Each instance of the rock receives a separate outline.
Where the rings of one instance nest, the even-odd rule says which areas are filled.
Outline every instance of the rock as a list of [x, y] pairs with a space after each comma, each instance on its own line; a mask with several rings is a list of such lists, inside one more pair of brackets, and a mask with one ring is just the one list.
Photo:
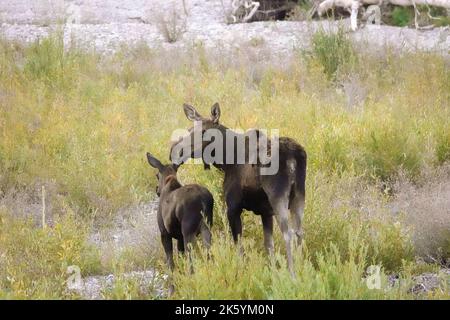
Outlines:
[[[162, 298], [167, 295], [166, 289], [164, 287], [164, 283], [167, 279], [167, 275], [163, 275], [154, 270], [147, 270], [143, 271], [135, 271], [123, 274], [120, 276], [122, 279], [135, 281], [139, 284], [141, 293], [150, 297]], [[105, 276], [92, 276], [84, 278], [80, 287], [74, 290], [84, 299], [91, 300], [99, 300], [104, 299], [104, 293], [114, 288], [116, 282], [117, 276], [110, 274]]]
[[442, 287], [443, 282], [447, 281], [447, 286], [450, 287], [450, 269], [443, 269], [438, 273], [424, 273], [418, 276], [414, 277], [414, 281], [416, 284], [411, 288], [411, 292], [415, 294], [427, 293], [438, 289]]

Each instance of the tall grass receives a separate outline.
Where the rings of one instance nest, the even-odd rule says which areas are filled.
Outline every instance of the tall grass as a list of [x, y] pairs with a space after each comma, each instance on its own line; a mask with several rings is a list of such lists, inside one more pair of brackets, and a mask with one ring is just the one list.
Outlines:
[[[403, 287], [384, 292], [369, 291], [361, 281], [366, 267], [373, 264], [382, 266], [385, 273], [403, 273], [405, 264], [413, 263], [415, 252], [409, 232], [400, 216], [393, 216], [388, 207], [390, 186], [401, 171], [414, 181], [426, 170], [431, 170], [449, 160], [450, 72], [443, 57], [422, 53], [381, 57], [359, 56], [342, 32], [335, 35], [320, 33], [314, 37], [312, 54], [305, 61], [304, 56], [295, 57], [286, 70], [265, 66], [257, 78], [251, 75], [254, 70], [244, 68], [247, 60], [215, 63], [203, 48], [192, 48], [189, 55], [172, 55], [151, 50], [144, 46], [124, 50], [111, 57], [65, 49], [59, 37], [51, 37], [24, 48], [6, 41], [0, 43], [0, 195], [14, 190], [25, 191], [29, 185], [52, 183], [53, 197], [65, 205], [53, 207], [64, 218], [67, 206], [73, 213], [70, 219], [59, 224], [70, 229], [67, 234], [76, 238], [77, 249], [69, 249], [75, 256], [47, 269], [24, 269], [17, 256], [8, 251], [10, 270], [0, 272], [1, 294], [14, 297], [64, 297], [61, 287], [53, 291], [33, 280], [38, 276], [53, 283], [60, 283], [61, 267], [73, 262], [91, 264], [78, 235], [70, 233], [74, 223], [105, 222], [121, 207], [153, 199], [156, 181], [153, 170], [146, 163], [145, 152], [150, 151], [162, 159], [168, 159], [170, 137], [173, 130], [192, 125], [185, 119], [181, 106], [184, 101], [195, 105], [205, 116], [213, 102], [221, 103], [223, 123], [232, 128], [279, 128], [281, 135], [292, 137], [305, 146], [308, 153], [307, 202], [305, 217], [305, 247], [297, 256], [296, 267], [300, 278], [290, 283], [282, 258], [268, 261], [263, 252], [261, 223], [257, 216], [244, 212], [244, 257], [237, 255], [229, 240], [221, 241], [227, 229], [222, 192], [222, 174], [216, 170], [204, 171], [201, 166], [183, 165], [179, 174], [183, 183], [198, 182], [209, 188], [216, 199], [213, 259], [194, 259], [197, 271], [192, 277], [183, 274], [183, 259], [179, 259], [180, 271], [174, 275], [179, 297], [260, 298], [396, 298], [409, 297]], [[18, 247], [38, 243], [36, 264], [49, 260], [55, 262], [61, 239], [53, 227], [46, 231], [34, 230], [26, 235], [13, 226], [0, 239], [9, 243], [20, 233]], [[339, 88], [338, 80], [351, 71], [367, 90], [365, 99], [357, 110], [349, 110], [346, 96]], [[15, 271], [21, 280], [19, 289], [12, 289], [5, 276]], [[124, 287], [115, 291], [116, 296], [129, 296]], [[277, 230], [276, 244], [283, 243]]]
[[323, 69], [323, 71], [329, 79], [334, 79], [337, 72], [345, 68], [349, 68], [357, 62], [357, 56], [351, 42], [345, 34], [343, 29], [341, 28], [335, 33], [331, 33], [324, 30], [321, 30], [315, 33], [312, 37], [312, 48], [307, 55], [309, 57], [310, 63], [318, 63]]
[[12, 213], [0, 208], [0, 298], [7, 299], [49, 299], [76, 298], [78, 294], [67, 289], [67, 282], [69, 278], [68, 267], [74, 265], [79, 267], [83, 276], [98, 272], [100, 268], [99, 254], [96, 248], [86, 242], [87, 236], [87, 230], [82, 222], [76, 220], [74, 216], [69, 213], [65, 216], [58, 219], [54, 226], [50, 228], [37, 228], [28, 220], [22, 221], [15, 219]]
[[304, 244], [303, 250], [295, 252], [295, 264], [296, 278], [292, 279], [286, 265], [284, 256], [278, 253], [270, 259], [261, 252], [253, 250], [254, 244], [252, 240], [244, 240], [243, 247], [246, 254], [242, 255], [229, 239], [225, 239], [217, 234], [218, 241], [213, 244], [209, 255], [203, 251], [197, 252], [193, 263], [194, 273], [190, 275], [190, 267], [186, 260], [179, 261], [180, 267], [173, 276], [176, 290], [175, 298], [182, 299], [382, 299], [407, 299], [413, 297], [408, 292], [411, 276], [406, 270], [401, 279], [396, 285], [389, 285], [386, 273], [381, 269], [380, 276], [380, 287], [372, 288], [367, 285], [367, 269], [368, 263], [366, 259], [367, 247], [358, 243], [358, 233], [351, 236], [348, 250], [349, 255], [346, 259], [341, 256], [337, 247], [331, 243], [322, 251], [313, 252]]

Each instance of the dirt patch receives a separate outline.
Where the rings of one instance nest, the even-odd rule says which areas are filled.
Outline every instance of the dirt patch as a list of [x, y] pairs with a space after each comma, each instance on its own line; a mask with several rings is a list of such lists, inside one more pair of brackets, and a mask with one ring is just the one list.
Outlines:
[[137, 205], [121, 209], [117, 213], [113, 215], [113, 219], [111, 223], [103, 227], [98, 228], [91, 236], [90, 241], [102, 249], [107, 249], [121, 250], [128, 248], [148, 247], [150, 250], [155, 249], [157, 243], [157, 237], [159, 233], [156, 216], [158, 201], [152, 201], [150, 202]]
[[93, 276], [84, 278], [79, 288], [75, 290], [83, 299], [90, 300], [101, 300], [105, 298], [105, 295], [112, 291], [119, 281], [130, 281], [137, 284], [138, 288], [135, 288], [144, 296], [151, 296], [155, 298], [163, 298], [167, 296], [167, 291], [165, 288], [165, 282], [168, 276], [160, 274], [154, 270], [148, 270], [144, 271], [136, 271], [122, 274], [118, 277], [112, 274], [104, 276]]
[[396, 194], [394, 200], [390, 203], [391, 211], [395, 214], [402, 214], [406, 223], [412, 230], [413, 240], [417, 255], [429, 262], [434, 263], [438, 263], [448, 266], [450, 265], [450, 165], [444, 165], [443, 167], [436, 169], [424, 174], [423, 183], [419, 181], [419, 185], [410, 181], [404, 177], [399, 178], [394, 187]]
[[414, 278], [415, 285], [412, 287], [411, 291], [415, 294], [419, 294], [426, 293], [441, 289], [441, 288], [446, 286], [448, 288], [450, 285], [450, 269], [443, 269], [438, 273], [424, 273]]

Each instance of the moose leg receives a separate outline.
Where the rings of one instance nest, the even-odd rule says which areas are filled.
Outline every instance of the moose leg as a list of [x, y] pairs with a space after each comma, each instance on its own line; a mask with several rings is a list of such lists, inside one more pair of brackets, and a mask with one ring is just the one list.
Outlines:
[[273, 255], [274, 250], [273, 233], [273, 216], [268, 214], [262, 214], [261, 217], [262, 222], [263, 226], [264, 238], [264, 245], [266, 250], [269, 255]]
[[293, 262], [291, 246], [291, 235], [289, 231], [287, 208], [286, 206], [286, 209], [280, 210], [278, 214], [276, 215], [277, 221], [284, 239], [285, 241], [286, 250], [288, 267], [289, 271], [290, 272], [292, 277], [296, 277], [295, 276], [293, 268]]
[[229, 185], [224, 191], [225, 196], [225, 200], [227, 207], [227, 216], [230, 228], [235, 244], [237, 244], [239, 237], [242, 233], [242, 224], [241, 220], [242, 206], [242, 192], [239, 185]]
[[192, 257], [191, 253], [192, 247], [194, 243], [195, 238], [195, 234], [194, 233], [191, 233], [184, 235], [184, 245], [188, 256], [190, 267], [190, 273], [193, 274], [194, 270], [193, 268]]
[[199, 225], [199, 220], [195, 219], [184, 219], [182, 222], [182, 233], [184, 241], [184, 246], [187, 253], [190, 265], [190, 272], [193, 273], [193, 268], [191, 252], [195, 239], [195, 237], [197, 233]]
[[282, 196], [269, 196], [269, 200], [275, 213], [276, 218], [282, 234], [285, 241], [287, 260], [289, 270], [293, 279], [295, 276], [293, 266], [293, 262], [291, 246], [291, 233], [289, 232], [289, 228], [288, 203], [289, 203], [287, 194]]
[[191, 250], [193, 245], [194, 245], [195, 235], [192, 233], [184, 236], [184, 245], [186, 252], [187, 250], [188, 255]]
[[293, 223], [294, 234], [296, 235], [297, 245], [300, 246], [302, 241], [303, 234], [302, 225], [302, 221], [304, 212], [305, 202], [305, 198], [303, 194], [299, 193], [297, 193], [291, 201], [290, 206], [291, 215]]
[[185, 250], [184, 241], [184, 239], [181, 239], [177, 240], [177, 246], [178, 252], [184, 254]]
[[161, 234], [161, 239], [166, 256], [167, 259], [167, 263], [171, 271], [173, 271], [174, 267], [173, 254], [173, 245], [171, 236], [167, 234]]
[[234, 242], [237, 244], [238, 240], [242, 233], [242, 226], [241, 215], [242, 209], [240, 208], [233, 208], [228, 207], [227, 211], [227, 215]]
[[200, 230], [203, 242], [203, 245], [206, 247], [207, 251], [207, 258], [210, 259], [211, 238], [212, 237], [211, 233], [210, 228], [206, 222], [204, 221], [201, 222]]
[[210, 248], [211, 244], [211, 233], [209, 228], [207, 225], [203, 220], [201, 223], [200, 230], [204, 246], [208, 249]]

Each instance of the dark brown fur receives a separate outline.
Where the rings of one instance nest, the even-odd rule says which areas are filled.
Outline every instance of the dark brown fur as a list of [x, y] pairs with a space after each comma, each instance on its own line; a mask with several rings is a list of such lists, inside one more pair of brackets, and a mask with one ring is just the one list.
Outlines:
[[[303, 147], [293, 140], [286, 137], [279, 137], [279, 171], [273, 175], [260, 175], [261, 166], [247, 163], [241, 164], [206, 163], [206, 168], [211, 164], [224, 172], [223, 188], [225, 201], [227, 205], [227, 215], [233, 237], [236, 243], [242, 232], [241, 214], [244, 209], [249, 210], [260, 216], [263, 224], [265, 246], [269, 253], [273, 253], [273, 216], [275, 216], [285, 240], [289, 269], [293, 274], [293, 263], [291, 251], [291, 238], [294, 233], [300, 244], [302, 237], [302, 231], [301, 224], [304, 210], [306, 169], [307, 156]], [[212, 128], [220, 130], [224, 135], [229, 129], [219, 123], [220, 111], [218, 103], [211, 108], [211, 119], [203, 118], [192, 106], [184, 105], [185, 115], [192, 121], [202, 121], [202, 131]], [[292, 218], [293, 226], [289, 229], [289, 210]], [[194, 153], [190, 155], [181, 155], [183, 160], [189, 157], [194, 157]], [[238, 137], [242, 134], [232, 132], [233, 137]], [[209, 142], [203, 142], [202, 148], [205, 149]], [[181, 138], [172, 148], [183, 141]], [[226, 139], [224, 139], [224, 158], [225, 152]], [[193, 136], [192, 128], [189, 133]], [[248, 147], [248, 136], [246, 141]], [[245, 159], [249, 159], [247, 154]]]
[[[168, 264], [171, 270], [174, 268], [173, 255], [173, 245], [172, 240], [176, 239], [179, 253], [189, 249], [189, 245], [194, 241], [196, 236], [201, 232], [205, 246], [209, 247], [211, 240], [210, 228], [213, 220], [213, 208], [214, 202], [213, 197], [207, 189], [197, 184], [181, 185], [176, 177], [178, 165], [164, 165], [149, 153], [147, 153], [147, 158], [150, 165], [158, 170], [157, 178], [158, 178], [157, 194], [160, 198], [157, 215], [157, 220], [161, 235], [161, 239], [166, 255]], [[204, 214], [206, 221], [202, 218]]]

